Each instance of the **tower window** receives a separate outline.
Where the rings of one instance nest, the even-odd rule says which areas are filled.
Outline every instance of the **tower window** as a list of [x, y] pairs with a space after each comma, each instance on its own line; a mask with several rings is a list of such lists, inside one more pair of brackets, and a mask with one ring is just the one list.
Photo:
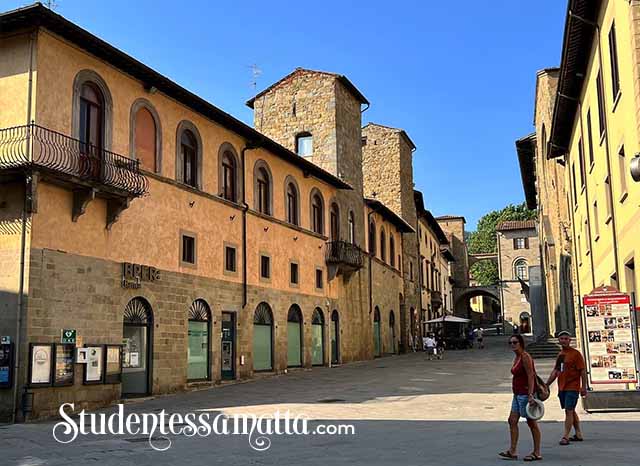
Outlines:
[[313, 152], [313, 136], [307, 132], [299, 133], [296, 137], [296, 151], [298, 155], [306, 157], [307, 156], [311, 156]]

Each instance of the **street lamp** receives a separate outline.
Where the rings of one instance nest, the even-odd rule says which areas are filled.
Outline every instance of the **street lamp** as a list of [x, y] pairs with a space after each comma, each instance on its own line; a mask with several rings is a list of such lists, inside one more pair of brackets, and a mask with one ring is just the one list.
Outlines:
[[637, 153], [630, 163], [630, 167], [631, 175], [634, 181], [639, 182], [640, 182], [640, 153]]

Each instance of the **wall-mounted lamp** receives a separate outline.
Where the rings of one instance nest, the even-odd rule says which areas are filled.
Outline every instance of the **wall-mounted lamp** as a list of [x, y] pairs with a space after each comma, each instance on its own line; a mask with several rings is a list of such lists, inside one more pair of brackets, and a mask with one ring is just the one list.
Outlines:
[[299, 240], [298, 239], [298, 236], [294, 236], [293, 239], [295, 241]]
[[150, 94], [155, 94], [159, 91], [158, 90], [155, 86], [148, 86], [150, 87], [146, 87], [146, 91]]
[[267, 227], [264, 227], [264, 231], [267, 232], [269, 229], [268, 225]]
[[192, 209], [194, 207], [195, 203], [195, 201], [191, 201], [190, 203], [189, 201], [189, 205]]

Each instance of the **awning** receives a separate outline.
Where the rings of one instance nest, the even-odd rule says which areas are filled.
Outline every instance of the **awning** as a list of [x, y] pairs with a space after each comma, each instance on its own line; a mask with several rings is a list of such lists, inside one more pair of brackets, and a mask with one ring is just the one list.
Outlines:
[[437, 318], [422, 322], [426, 324], [435, 323], [449, 322], [456, 323], [467, 323], [471, 321], [472, 320], [464, 318], [448, 315], [443, 318]]

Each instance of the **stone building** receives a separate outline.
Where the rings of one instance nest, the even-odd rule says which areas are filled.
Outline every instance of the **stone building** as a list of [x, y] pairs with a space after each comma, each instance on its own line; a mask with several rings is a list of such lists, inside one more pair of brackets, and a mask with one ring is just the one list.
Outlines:
[[536, 324], [532, 319], [532, 314], [528, 294], [530, 279], [530, 271], [532, 267], [539, 266], [539, 245], [535, 221], [530, 220], [526, 221], [504, 221], [497, 225], [496, 229], [498, 250], [498, 270], [499, 274], [502, 312], [503, 320], [519, 327], [523, 333], [528, 334], [533, 333], [533, 328]]
[[536, 79], [536, 95], [534, 105], [534, 117], [535, 133], [516, 141], [516, 145], [527, 206], [530, 209], [538, 209], [538, 231], [541, 248], [541, 264], [550, 335], [554, 335], [561, 328], [575, 333], [576, 324], [574, 311], [571, 234], [565, 180], [566, 165], [547, 158], [549, 130], [551, 126], [559, 70], [555, 67], [538, 71]]
[[[255, 130], [40, 4], [0, 14], [0, 181], [0, 335], [9, 337], [14, 350], [8, 387], [0, 389], [0, 417], [34, 418], [52, 415], [62, 402], [75, 402], [77, 409], [100, 407], [123, 397], [165, 393], [211, 386], [221, 382], [324, 365], [345, 363], [402, 351], [408, 347], [410, 317], [417, 274], [413, 259], [417, 254], [415, 206], [407, 205], [404, 191], [385, 199], [364, 191], [361, 110], [369, 102], [343, 75], [298, 69], [248, 102], [255, 110]], [[403, 148], [393, 171], [413, 190], [410, 158]], [[89, 364], [79, 361], [87, 351]]]
[[454, 258], [452, 274], [453, 286], [453, 299], [452, 308], [456, 316], [467, 318], [469, 311], [468, 303], [463, 295], [464, 291], [469, 287], [469, 259], [465, 236], [465, 227], [466, 221], [463, 216], [446, 215], [435, 218], [449, 240], [450, 251]]

